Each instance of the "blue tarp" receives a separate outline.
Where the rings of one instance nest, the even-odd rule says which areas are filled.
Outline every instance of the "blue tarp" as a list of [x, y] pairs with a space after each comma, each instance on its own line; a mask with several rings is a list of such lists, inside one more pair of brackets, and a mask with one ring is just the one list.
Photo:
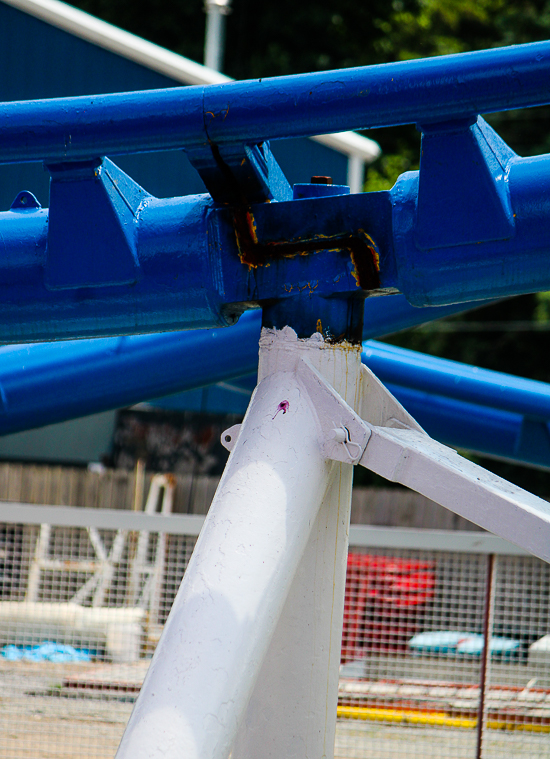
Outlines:
[[64, 645], [49, 641], [44, 641], [40, 645], [31, 647], [21, 647], [13, 645], [6, 645], [1, 651], [1, 656], [10, 661], [16, 661], [20, 660], [31, 661], [72, 662], [86, 662], [91, 661], [91, 655], [89, 651], [85, 650], [79, 650], [69, 645]]
[[[408, 646], [416, 653], [450, 653], [476, 655], [480, 655], [484, 646], [484, 635], [469, 632], [453, 631], [431, 631], [418, 634], [409, 640]], [[494, 655], [509, 655], [517, 651], [520, 647], [520, 641], [501, 637], [491, 637], [489, 645], [490, 652]]]

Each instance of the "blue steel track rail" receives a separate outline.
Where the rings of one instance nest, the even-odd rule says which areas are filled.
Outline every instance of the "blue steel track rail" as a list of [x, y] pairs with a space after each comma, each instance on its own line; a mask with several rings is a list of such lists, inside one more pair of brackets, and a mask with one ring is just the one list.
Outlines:
[[211, 144], [255, 144], [268, 140], [411, 123], [426, 124], [473, 117], [477, 115], [550, 103], [550, 41], [512, 47], [358, 68], [204, 86], [196, 86], [127, 93], [7, 103], [1, 104], [0, 117], [2, 121], [0, 162], [50, 161], [55, 162], [87, 160], [99, 156], [182, 148], [192, 150]]
[[[41, 209], [29, 192], [20, 193], [10, 210], [0, 214], [0, 341], [17, 342], [231, 326], [246, 309], [262, 307], [266, 326], [282, 326], [290, 317], [302, 337], [319, 323], [330, 339], [361, 339], [362, 300], [367, 296], [402, 293], [413, 306], [444, 306], [549, 289], [550, 156], [519, 158], [478, 114], [549, 103], [550, 43], [543, 43], [378, 66], [209, 86], [1, 104], [0, 162], [43, 160], [51, 176], [50, 209]], [[413, 122], [423, 131], [420, 171], [403, 174], [391, 191], [350, 196], [346, 188], [290, 187], [273, 158], [266, 140]], [[182, 147], [204, 180], [210, 194], [160, 200], [153, 197], [107, 159], [105, 155]]]

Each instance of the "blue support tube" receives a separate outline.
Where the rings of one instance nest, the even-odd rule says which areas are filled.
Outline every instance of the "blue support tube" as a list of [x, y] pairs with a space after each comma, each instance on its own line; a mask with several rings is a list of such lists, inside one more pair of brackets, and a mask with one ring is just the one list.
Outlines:
[[427, 123], [549, 103], [550, 42], [540, 43], [359, 68], [216, 85], [1, 104], [2, 142], [0, 149], [0, 162], [50, 161], [55, 162], [88, 160], [99, 156], [172, 149], [200, 150], [211, 144], [255, 144], [271, 139], [307, 136], [353, 129], [363, 129], [409, 123]]
[[[433, 438], [449, 446], [501, 459], [550, 470], [550, 385], [441, 359], [370, 340], [364, 343], [363, 362], [371, 368], [409, 412]], [[241, 378], [226, 385], [209, 387], [208, 398], [218, 404], [223, 402], [223, 393], [230, 396], [224, 401], [244, 409], [252, 391], [254, 376]], [[152, 401], [153, 406], [176, 409], [196, 408], [197, 399], [182, 394]]]
[[16, 432], [129, 405], [145, 400], [222, 381], [229, 381], [246, 373], [254, 373], [257, 367], [260, 313], [252, 311], [241, 316], [238, 327], [222, 330], [204, 330], [23, 345], [6, 346], [0, 350], [0, 435]]
[[[13, 346], [0, 348], [0, 434], [7, 434], [220, 382], [232, 382], [256, 371], [260, 313], [252, 311], [244, 314], [237, 326], [227, 329]], [[380, 378], [431, 436], [449, 445], [504, 459], [550, 469], [550, 385], [464, 365], [369, 340], [364, 345], [363, 360]], [[453, 309], [413, 309], [399, 296], [366, 300], [366, 335], [386, 333], [445, 315]], [[393, 320], [387, 306], [394, 302]]]
[[380, 379], [427, 432], [437, 440], [450, 446], [533, 466], [550, 469], [550, 384], [483, 369], [369, 340], [364, 345], [362, 360]]
[[[387, 384], [388, 388], [431, 437], [452, 447], [531, 466], [550, 469], [550, 433], [548, 421], [527, 420], [520, 415], [392, 384]], [[245, 413], [255, 382], [255, 375], [248, 377], [181, 393], [150, 401], [151, 407], [172, 410], [207, 411], [213, 413]]]
[[455, 399], [389, 383], [387, 387], [397, 399], [419, 423], [429, 435], [440, 442], [452, 447], [520, 464], [546, 469], [550, 469], [550, 420], [527, 420], [522, 415]]
[[541, 419], [550, 419], [550, 384], [483, 369], [374, 341], [364, 342], [363, 361], [385, 384], [397, 385], [430, 394], [434, 394], [466, 402]]
[[[202, 330], [194, 331], [8, 346], [0, 348], [0, 435], [42, 426], [220, 382], [228, 382], [243, 375], [256, 373], [261, 317], [260, 311], [250, 311], [242, 315], [237, 325], [226, 329]], [[365, 337], [376, 336], [472, 308], [472, 304], [442, 308], [417, 309], [410, 307], [402, 296], [395, 295], [384, 298], [370, 298], [365, 303]]]

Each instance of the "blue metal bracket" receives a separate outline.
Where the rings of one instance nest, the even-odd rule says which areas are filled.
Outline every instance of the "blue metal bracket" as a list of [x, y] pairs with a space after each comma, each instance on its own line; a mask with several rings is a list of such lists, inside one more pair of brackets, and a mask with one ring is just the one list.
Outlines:
[[139, 265], [136, 248], [137, 218], [141, 204], [150, 196], [108, 159], [48, 165], [51, 176], [49, 216], [45, 270], [45, 285], [51, 290], [134, 284], [138, 279]]
[[420, 250], [437, 249], [491, 241], [509, 239], [514, 233], [514, 223], [507, 183], [507, 172], [511, 160], [517, 156], [483, 119], [479, 118], [460, 121], [423, 125], [420, 166], [415, 241]]
[[188, 152], [189, 159], [200, 175], [207, 189], [215, 201], [224, 204], [241, 206], [273, 200], [280, 201], [292, 199], [292, 189], [272, 153], [268, 141], [257, 145], [233, 145], [220, 147], [213, 143], [201, 149]]
[[379, 251], [374, 239], [364, 231], [371, 219], [381, 238], [385, 233], [383, 220], [388, 222], [391, 210], [387, 196], [375, 196], [379, 202], [371, 213], [371, 204], [365, 206], [364, 197], [349, 195], [349, 188], [323, 184], [299, 185], [295, 194], [302, 199], [276, 203], [264, 203], [213, 212], [211, 241], [215, 239], [226, 281], [230, 281], [233, 261], [222, 254], [236, 237], [240, 262], [248, 268], [247, 275], [236, 282], [235, 297], [240, 302], [255, 302], [263, 307], [265, 326], [281, 328], [292, 315], [292, 326], [302, 338], [317, 330], [334, 340], [344, 336], [353, 341], [361, 341], [363, 301], [367, 292], [373, 293], [380, 288]]
[[40, 209], [41, 205], [35, 196], [30, 191], [20, 191], [12, 203], [10, 209], [12, 211], [32, 211]]

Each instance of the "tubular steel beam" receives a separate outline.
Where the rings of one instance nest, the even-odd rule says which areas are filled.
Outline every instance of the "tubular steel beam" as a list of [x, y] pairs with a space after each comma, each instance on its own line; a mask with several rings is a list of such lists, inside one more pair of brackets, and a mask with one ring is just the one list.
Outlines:
[[550, 73], [550, 42], [540, 42], [527, 45], [359, 68], [215, 85], [2, 104], [2, 140], [0, 162], [50, 161], [59, 162], [91, 159], [99, 156], [182, 148], [189, 150], [228, 143], [254, 144], [268, 140], [411, 123], [428, 123], [517, 108], [547, 104], [550, 100], [547, 84]]
[[[127, 337], [11, 346], [0, 348], [0, 434], [8, 434], [221, 382], [231, 382], [257, 369], [257, 346], [261, 317], [257, 310], [243, 315], [238, 325], [230, 329], [206, 330]], [[550, 387], [544, 383], [480, 369], [369, 340], [364, 344], [362, 359], [431, 436], [447, 445], [538, 467], [550, 468]], [[365, 335], [375, 335], [442, 315], [452, 309], [412, 309], [400, 296], [367, 299], [365, 306]]]
[[[11, 342], [229, 326], [249, 307], [263, 307], [265, 327], [281, 328], [290, 320], [302, 339], [313, 333], [307, 312], [328, 339], [361, 340], [362, 300], [368, 295], [401, 292], [413, 306], [439, 306], [550, 289], [547, 242], [550, 234], [550, 155], [520, 159], [477, 113], [550, 101], [546, 84], [550, 70], [550, 42], [530, 45], [370, 68], [196, 88], [11, 104], [4, 104], [0, 161], [44, 159], [51, 176], [50, 211], [41, 208], [30, 192], [21, 192], [8, 212], [0, 213], [0, 341]], [[391, 191], [349, 195], [349, 188], [316, 184], [289, 186], [264, 139], [413, 120], [423, 132], [420, 171], [402, 174]], [[185, 146], [211, 194], [161, 200], [151, 197], [103, 154]]]
[[536, 381], [470, 366], [369, 340], [363, 347], [362, 360], [386, 386], [407, 410], [434, 439], [453, 447], [550, 470], [550, 385]]
[[[0, 214], [0, 341], [12, 342], [228, 326], [247, 308], [262, 306], [269, 326], [281, 328], [290, 316], [300, 337], [307, 337], [316, 329], [301, 319], [315, 298], [315, 320], [331, 340], [345, 334], [353, 310], [356, 316], [366, 295], [401, 292], [413, 306], [439, 306], [550, 289], [547, 240], [550, 234], [550, 155], [519, 159], [484, 121], [480, 120], [424, 132], [421, 171], [403, 174], [391, 191], [348, 195], [348, 188], [313, 184], [294, 187], [295, 199], [223, 206], [207, 194], [160, 200], [149, 195], [110, 161], [52, 165], [51, 208], [42, 210], [30, 192], [20, 193], [9, 211]], [[444, 165], [450, 148], [452, 156], [460, 156], [460, 171]], [[244, 183], [254, 195], [263, 184], [248, 177]], [[352, 340], [361, 341], [360, 322], [357, 318]], [[262, 178], [259, 154], [249, 156]], [[217, 183], [215, 172], [209, 175], [214, 187]]]
[[550, 419], [550, 384], [471, 366], [374, 341], [364, 343], [363, 361], [383, 382], [476, 404], [541, 419]]
[[[0, 348], [0, 434], [8, 434], [132, 404], [256, 373], [258, 362], [258, 341], [262, 314], [257, 310], [244, 313], [237, 325], [228, 329], [204, 330], [7, 346]], [[370, 298], [365, 301], [365, 337], [372, 337], [467, 309], [465, 305], [441, 308], [418, 309], [410, 307], [402, 296], [396, 295], [388, 298]]]
[[518, 413], [508, 412], [488, 406], [457, 400], [451, 397], [412, 389], [402, 385], [387, 383], [386, 387], [419, 423], [431, 437], [446, 445], [495, 458], [543, 469], [550, 469], [550, 420], [541, 418], [531, 419]]

